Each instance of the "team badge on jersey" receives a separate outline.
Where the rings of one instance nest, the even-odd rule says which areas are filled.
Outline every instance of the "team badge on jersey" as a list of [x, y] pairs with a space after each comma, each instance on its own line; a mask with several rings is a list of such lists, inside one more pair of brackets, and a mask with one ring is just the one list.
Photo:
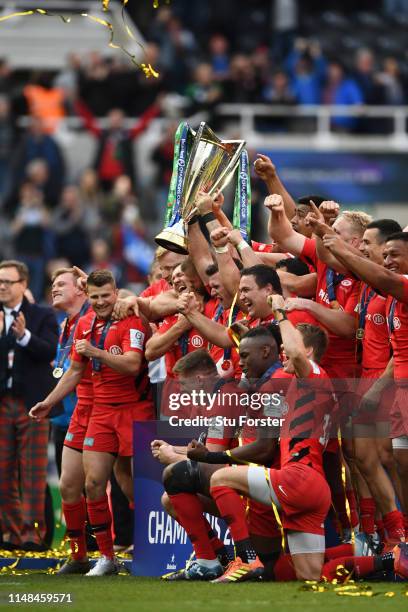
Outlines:
[[191, 339], [191, 345], [196, 349], [202, 348], [204, 344], [204, 341], [202, 337], [198, 335], [194, 335]]

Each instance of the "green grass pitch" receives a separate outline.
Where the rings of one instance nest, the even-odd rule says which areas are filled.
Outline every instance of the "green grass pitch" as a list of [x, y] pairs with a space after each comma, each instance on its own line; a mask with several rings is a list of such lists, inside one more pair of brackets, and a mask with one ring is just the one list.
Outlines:
[[[44, 574], [12, 575], [0, 575], [0, 609], [5, 610], [15, 608], [32, 610], [77, 610], [83, 612], [180, 612], [223, 612], [228, 609], [237, 612], [288, 611], [292, 612], [349, 610], [349, 612], [384, 611], [400, 612], [408, 610], [408, 585], [401, 583], [372, 583], [373, 597], [362, 596], [357, 597], [339, 596], [332, 590], [322, 593], [304, 592], [298, 583], [246, 583], [234, 585], [218, 585], [198, 583], [165, 583], [157, 579], [126, 576], [95, 578], [86, 578], [81, 576], [59, 577]], [[30, 603], [15, 605], [8, 603], [10, 593], [18, 594], [31, 593], [70, 593], [73, 601], [71, 604], [40, 604]], [[394, 597], [385, 596], [386, 592], [394, 592]]]

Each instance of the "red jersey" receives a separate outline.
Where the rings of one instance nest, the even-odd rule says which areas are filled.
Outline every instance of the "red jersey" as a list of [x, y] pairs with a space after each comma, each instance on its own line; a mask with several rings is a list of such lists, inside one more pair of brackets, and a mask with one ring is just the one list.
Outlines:
[[403, 275], [402, 279], [404, 286], [404, 290], [403, 301], [398, 301], [390, 296], [387, 298], [386, 307], [386, 313], [394, 360], [394, 378], [397, 380], [405, 379], [408, 384], [408, 276]]
[[[379, 372], [384, 371], [390, 358], [390, 344], [387, 324], [386, 307], [387, 299], [364, 284], [361, 291], [358, 305], [356, 310], [359, 316], [364, 316], [364, 336], [362, 342], [362, 377], [371, 377], [371, 373], [375, 371]], [[368, 305], [364, 307], [368, 300]], [[359, 319], [359, 328], [361, 323]]]
[[[120, 404], [135, 403], [149, 399], [150, 384], [148, 378], [147, 363], [143, 356], [139, 373], [136, 377], [122, 374], [102, 363], [100, 371], [92, 370], [92, 379], [94, 398], [95, 403], [110, 404]], [[129, 352], [135, 352], [144, 355], [147, 331], [140, 318], [131, 316], [119, 321], [113, 321], [106, 335], [103, 345], [103, 350], [107, 351], [114, 355], [119, 355]], [[91, 342], [92, 334], [94, 335], [94, 343], [98, 346], [107, 321], [95, 319], [95, 314], [91, 320], [84, 316], [79, 322], [75, 334], [75, 340], [85, 339]], [[88, 358], [78, 354], [74, 347], [72, 353], [72, 360], [82, 363], [88, 361]]]
[[160, 279], [145, 289], [139, 296], [145, 298], [151, 297], [155, 297], [159, 295], [172, 289], [168, 282], [164, 279]]
[[[198, 349], [204, 348], [208, 348], [208, 341], [203, 337], [199, 331], [193, 328], [184, 333], [175, 343], [171, 349], [165, 353], [165, 360], [167, 375], [169, 377], [174, 378], [173, 369], [177, 361], [186, 354], [190, 353]], [[178, 320], [178, 315], [176, 314], [165, 317], [162, 324], [158, 327], [158, 333], [163, 334], [169, 330]]]
[[[88, 364], [76, 389], [76, 394], [79, 402], [88, 404], [93, 402], [92, 370], [90, 361]], [[77, 328], [74, 337], [74, 341], [77, 337], [76, 335], [79, 324], [86, 326], [91, 326], [95, 315], [94, 311], [89, 307], [88, 311], [79, 319]], [[71, 355], [73, 357], [74, 343], [71, 351]]]
[[[333, 394], [333, 388], [325, 371], [315, 363], [311, 361], [312, 369], [307, 379], [300, 379], [293, 377], [286, 396], [288, 411], [281, 432], [280, 443], [282, 468], [294, 462], [303, 463], [312, 467], [324, 475], [322, 455], [327, 443], [330, 432], [331, 416], [335, 411], [335, 398]], [[320, 378], [320, 382], [311, 382], [316, 380]]]
[[[328, 330], [329, 340], [329, 345], [322, 361], [322, 365], [332, 377], [341, 378], [354, 378], [356, 371], [355, 338], [345, 338], [337, 336]], [[317, 256], [315, 240], [306, 238], [301, 257], [305, 261], [311, 261], [315, 265], [317, 272], [317, 277], [316, 302], [330, 309], [330, 303], [327, 285], [327, 273], [329, 269], [327, 265], [319, 260]], [[341, 310], [349, 314], [354, 315], [359, 296], [360, 286], [360, 281], [350, 276], [342, 278], [334, 288], [335, 298], [339, 305]]]
[[305, 310], [295, 310], [285, 313], [287, 314], [287, 318], [292, 324], [295, 328], [299, 323], [306, 323], [317, 326], [322, 326], [310, 312]]
[[258, 242], [251, 240], [251, 246], [253, 251], [255, 252], [259, 252], [272, 253], [275, 245], [273, 244], [267, 244]]

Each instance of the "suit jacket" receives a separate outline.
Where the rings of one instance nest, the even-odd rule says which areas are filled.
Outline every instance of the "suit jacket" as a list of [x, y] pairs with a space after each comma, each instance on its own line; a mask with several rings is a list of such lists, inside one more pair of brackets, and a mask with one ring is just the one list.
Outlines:
[[22, 398], [28, 411], [35, 404], [45, 398], [55, 385], [56, 381], [53, 377], [51, 363], [55, 357], [59, 334], [58, 322], [51, 308], [29, 303], [24, 297], [20, 310], [26, 319], [26, 327], [31, 333], [31, 339], [25, 347], [16, 344], [14, 348], [14, 357], [13, 366], [11, 371], [13, 383], [12, 390], [7, 388], [8, 346], [7, 339], [4, 332], [0, 338], [0, 398], [9, 392]]

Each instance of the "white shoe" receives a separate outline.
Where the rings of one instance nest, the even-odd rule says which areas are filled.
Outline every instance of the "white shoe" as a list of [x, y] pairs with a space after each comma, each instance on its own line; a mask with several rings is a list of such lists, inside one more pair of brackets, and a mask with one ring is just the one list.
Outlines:
[[101, 556], [97, 561], [93, 568], [84, 575], [89, 576], [96, 576], [115, 575], [119, 573], [119, 564], [116, 558], [111, 559], [105, 556]]

